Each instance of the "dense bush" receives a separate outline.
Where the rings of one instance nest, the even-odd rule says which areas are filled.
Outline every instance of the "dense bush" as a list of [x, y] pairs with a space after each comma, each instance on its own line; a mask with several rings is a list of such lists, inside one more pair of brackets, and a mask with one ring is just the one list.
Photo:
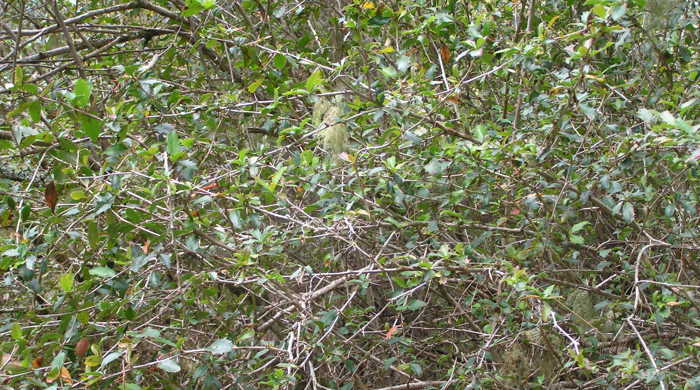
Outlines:
[[699, 388], [700, 304], [698, 215], [700, 83], [700, 11], [697, 3], [675, 0], [365, 1], [205, 0], [63, 1], [17, 0], [0, 3], [0, 276], [0, 386], [7, 388], [200, 388], [347, 389]]

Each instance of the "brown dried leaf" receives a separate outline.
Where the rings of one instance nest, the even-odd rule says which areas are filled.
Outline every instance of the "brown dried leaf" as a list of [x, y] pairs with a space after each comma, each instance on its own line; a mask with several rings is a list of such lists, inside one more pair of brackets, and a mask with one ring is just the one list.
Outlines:
[[2, 355], [0, 355], [0, 367], [6, 367], [12, 369], [20, 369], [23, 367], [21, 363], [21, 362], [12, 359], [12, 355], [7, 353], [2, 353]]
[[56, 184], [52, 181], [47, 184], [44, 195], [48, 207], [54, 212], [57, 204], [58, 198], [58, 194], [55, 185]]
[[443, 62], [443, 63], [447, 63], [450, 59], [451, 58], [451, 54], [450, 50], [447, 46], [443, 45], [440, 49], [440, 55]]
[[61, 367], [60, 374], [60, 378], [64, 380], [64, 381], [68, 383], [72, 383], [72, 379], [70, 373], [65, 367]]
[[83, 338], [78, 341], [78, 342], [75, 347], [75, 355], [80, 357], [84, 356], [89, 348], [90, 344], [89, 340], [87, 338]]
[[446, 101], [450, 102], [457, 105], [461, 105], [462, 103], [459, 97], [454, 95], [446, 98]]

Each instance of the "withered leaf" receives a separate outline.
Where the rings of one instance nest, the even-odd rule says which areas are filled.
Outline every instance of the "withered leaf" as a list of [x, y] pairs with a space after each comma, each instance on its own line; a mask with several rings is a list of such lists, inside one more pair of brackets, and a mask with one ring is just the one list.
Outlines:
[[47, 206], [55, 213], [55, 208], [57, 204], [58, 199], [58, 195], [55, 184], [52, 180], [46, 186], [44, 195]]
[[75, 347], [75, 355], [81, 357], [85, 355], [90, 345], [90, 343], [88, 339], [87, 338], [83, 338], [78, 341], [78, 342]]
[[443, 62], [443, 63], [447, 63], [450, 59], [451, 58], [451, 54], [450, 50], [446, 45], [445, 47], [444, 45], [440, 47], [440, 55]]

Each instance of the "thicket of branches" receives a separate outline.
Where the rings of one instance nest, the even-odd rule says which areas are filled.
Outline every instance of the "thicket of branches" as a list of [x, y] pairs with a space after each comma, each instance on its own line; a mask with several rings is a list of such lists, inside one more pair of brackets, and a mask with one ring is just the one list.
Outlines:
[[6, 0], [0, 3], [0, 289], [0, 387], [4, 388], [217, 389], [496, 389], [699, 388], [700, 307], [698, 207], [700, 13], [695, 2], [663, 0], [378, 1], [198, 0], [72, 1]]

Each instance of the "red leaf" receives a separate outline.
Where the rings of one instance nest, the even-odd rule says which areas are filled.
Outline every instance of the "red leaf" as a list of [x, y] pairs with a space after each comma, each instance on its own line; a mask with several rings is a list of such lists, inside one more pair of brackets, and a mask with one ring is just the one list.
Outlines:
[[394, 334], [398, 331], [399, 327], [398, 325], [394, 325], [388, 330], [385, 336], [385, 340], [386, 338], [387, 340], [393, 337]]
[[218, 183], [217, 182], [214, 182], [212, 183], [204, 186], [200, 189], [207, 191], [205, 190], [210, 190], [215, 188], [218, 187]]
[[87, 338], [83, 338], [78, 341], [78, 342], [75, 347], [75, 355], [81, 357], [85, 355], [88, 350], [90, 343], [88, 339]]
[[47, 184], [44, 195], [46, 203], [53, 213], [57, 204], [58, 198], [58, 194], [55, 185], [56, 184], [52, 181]]

